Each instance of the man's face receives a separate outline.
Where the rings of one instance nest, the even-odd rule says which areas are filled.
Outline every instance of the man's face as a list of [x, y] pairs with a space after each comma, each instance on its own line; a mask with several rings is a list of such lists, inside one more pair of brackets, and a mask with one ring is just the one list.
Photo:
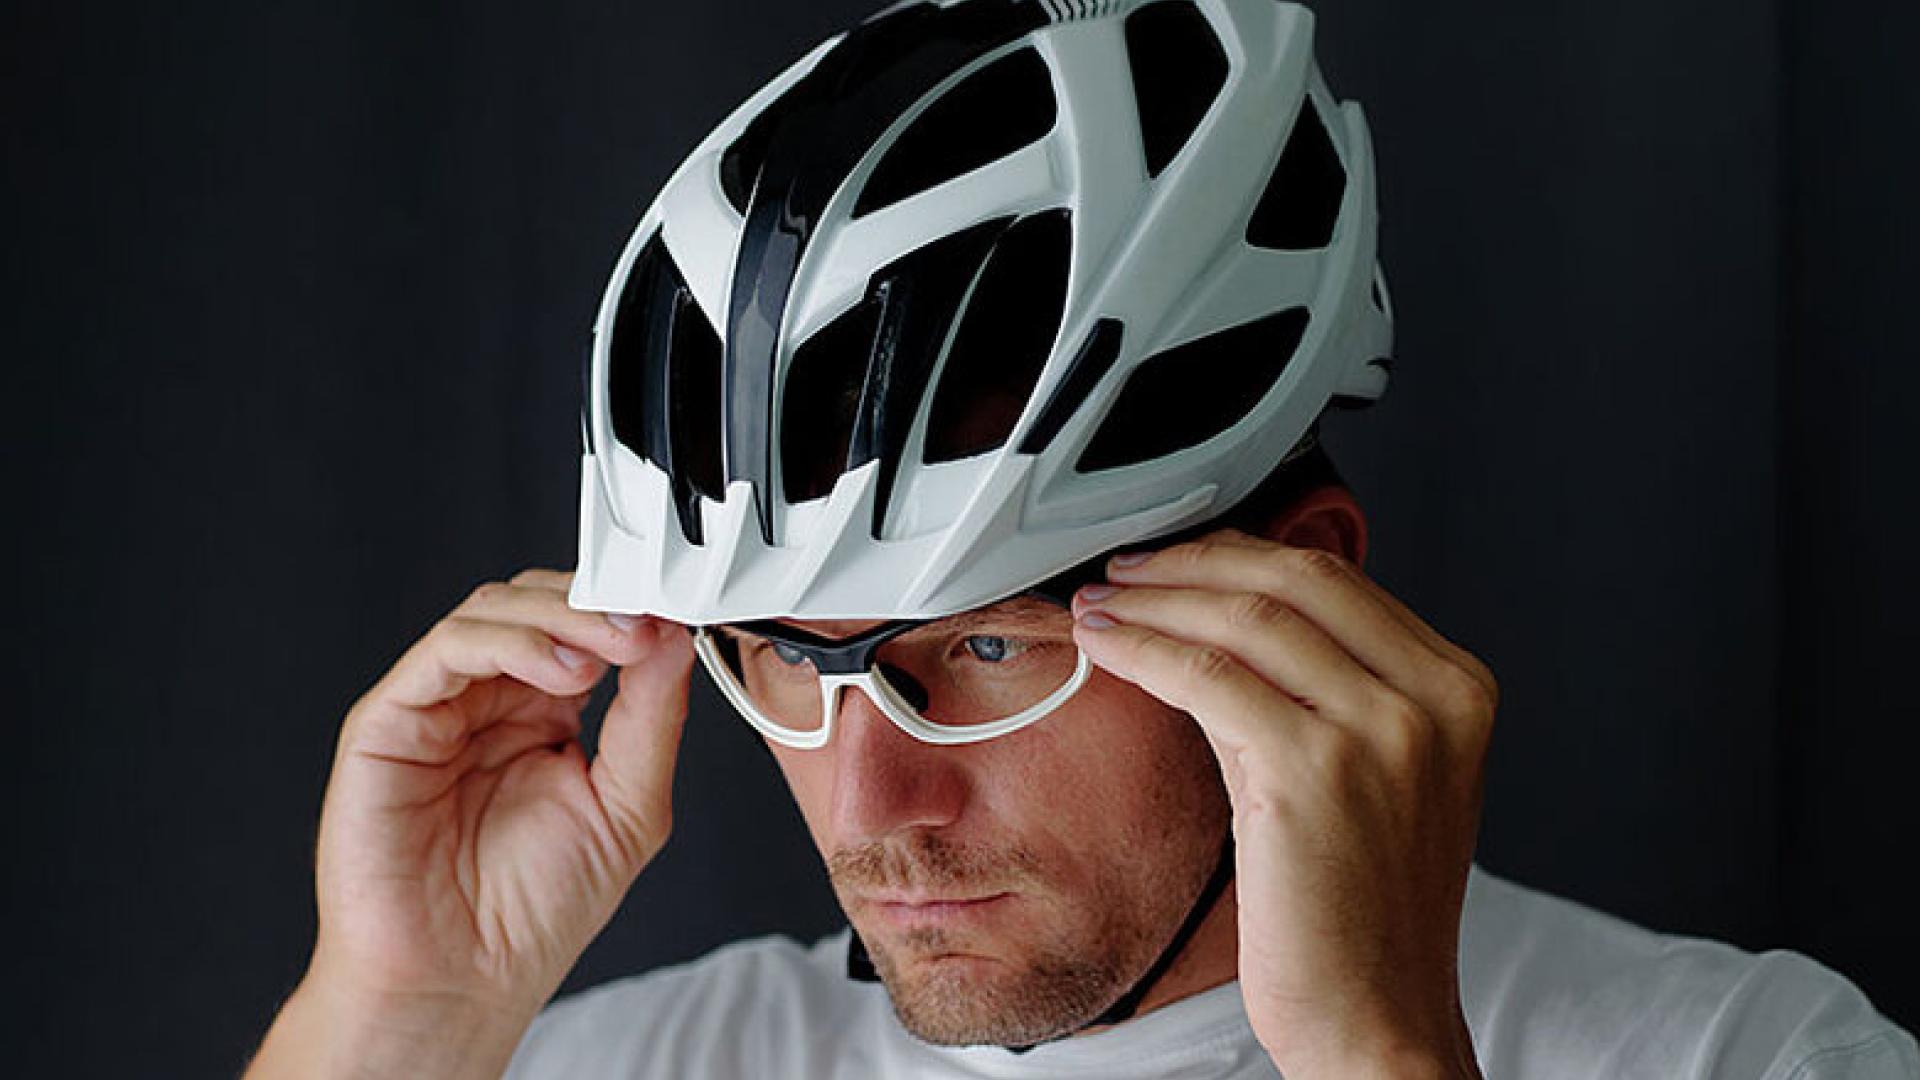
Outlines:
[[[846, 690], [832, 737], [822, 749], [798, 750], [769, 743], [824, 858], [837, 896], [870, 952], [904, 1027], [931, 1043], [1020, 1045], [1057, 1035], [1097, 1016], [1135, 981], [1163, 948], [1213, 867], [1230, 812], [1215, 760], [1196, 724], [1134, 687], [1096, 669], [1084, 687], [1060, 710], [1010, 735], [964, 746], [931, 746], [901, 731], [858, 690]], [[845, 638], [874, 622], [816, 621], [793, 623], [820, 635]], [[1061, 635], [1070, 634], [1071, 617], [1064, 609], [1050, 607]]]

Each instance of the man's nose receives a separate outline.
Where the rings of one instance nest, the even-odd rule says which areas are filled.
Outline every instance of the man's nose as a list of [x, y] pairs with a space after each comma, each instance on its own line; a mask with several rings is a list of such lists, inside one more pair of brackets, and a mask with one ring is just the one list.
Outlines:
[[937, 827], [950, 824], [962, 815], [971, 786], [957, 749], [926, 743], [900, 729], [861, 688], [849, 686], [841, 689], [834, 731], [828, 745], [835, 764], [832, 812], [836, 829], [843, 841], [871, 841], [911, 827]]

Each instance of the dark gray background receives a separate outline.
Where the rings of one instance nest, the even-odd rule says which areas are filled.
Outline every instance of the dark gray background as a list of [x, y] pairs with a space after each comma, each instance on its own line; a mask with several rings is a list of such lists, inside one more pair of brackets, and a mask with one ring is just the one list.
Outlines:
[[[235, 1073], [303, 968], [312, 930], [310, 846], [336, 724], [352, 700], [473, 584], [533, 565], [571, 567], [575, 540], [577, 361], [606, 272], [660, 182], [731, 105], [866, 4], [489, 2], [447, 6], [376, 4], [9, 4], [0, 21], [0, 110], [4, 110], [7, 544], [14, 585], [6, 753], [8, 1069], [13, 1075], [200, 1076]], [[1383, 405], [1333, 422], [1328, 437], [1372, 517], [1375, 575], [1504, 681], [1481, 855], [1488, 868], [1666, 929], [1805, 951], [1856, 978], [1893, 1017], [1920, 1024], [1914, 849], [1916, 463], [1914, 302], [1920, 100], [1911, 77], [1920, 17], [1911, 5], [1823, 0], [1490, 4], [1350, 0], [1322, 11], [1322, 57], [1337, 92], [1367, 103], [1381, 156], [1385, 248], [1400, 316], [1399, 364]], [[574, 988], [764, 931], [825, 932], [836, 918], [813, 852], [766, 754], [703, 687], [687, 733], [675, 839], [568, 984]]]

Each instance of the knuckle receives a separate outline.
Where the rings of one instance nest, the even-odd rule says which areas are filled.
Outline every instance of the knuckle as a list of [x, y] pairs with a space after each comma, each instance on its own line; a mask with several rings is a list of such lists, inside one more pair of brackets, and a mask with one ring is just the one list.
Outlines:
[[1205, 561], [1222, 546], [1221, 540], [1216, 534], [1209, 534], [1188, 541], [1175, 549], [1175, 553], [1185, 564], [1190, 565]]
[[548, 642], [545, 633], [523, 625], [506, 624], [465, 616], [452, 616], [442, 622], [436, 630], [441, 635], [440, 643], [443, 647], [457, 639], [469, 648], [501, 656], [527, 652]]
[[1226, 622], [1232, 628], [1238, 630], [1250, 630], [1272, 625], [1286, 620], [1293, 615], [1293, 609], [1273, 596], [1260, 592], [1238, 594], [1233, 600], [1226, 615]]
[[489, 580], [478, 585], [472, 590], [462, 607], [476, 608], [488, 606], [495, 603], [507, 593], [512, 586], [497, 580]]
[[1291, 549], [1289, 557], [1292, 571], [1304, 579], [1323, 580], [1345, 577], [1347, 569], [1346, 560], [1338, 554], [1321, 548], [1305, 547]]
[[535, 585], [545, 581], [552, 576], [554, 572], [544, 568], [535, 567], [525, 569], [516, 574], [510, 580], [511, 585], [523, 587]]
[[1386, 729], [1411, 739], [1424, 734], [1432, 723], [1427, 716], [1427, 709], [1422, 709], [1418, 702], [1395, 690], [1386, 690], [1375, 709], [1375, 716]]
[[1235, 661], [1227, 652], [1215, 647], [1203, 647], [1188, 651], [1183, 662], [1184, 673], [1197, 683], [1208, 683], [1221, 680], [1230, 676]]
[[524, 625], [499, 627], [504, 647], [521, 650], [558, 663], [558, 659], [553, 654], [554, 647], [561, 643], [543, 630], [536, 627]]
[[1394, 766], [1403, 766], [1420, 757], [1430, 743], [1433, 727], [1431, 719], [1417, 703], [1407, 696], [1396, 691], [1388, 691], [1376, 709], [1375, 720], [1383, 752]]
[[486, 620], [462, 614], [453, 614], [442, 620], [434, 629], [430, 636], [434, 636], [438, 644], [445, 645], [452, 640], [469, 640], [484, 637], [487, 631], [494, 625]]
[[1375, 706], [1374, 713], [1386, 723], [1398, 728], [1416, 730], [1424, 726], [1429, 721], [1425, 711], [1411, 696], [1391, 688], [1385, 688]]
[[1491, 688], [1491, 680], [1484, 682], [1465, 668], [1451, 668], [1442, 685], [1442, 699], [1452, 715], [1467, 717], [1490, 716], [1496, 707], [1497, 690]]
[[455, 612], [443, 618], [433, 625], [421, 639], [420, 646], [425, 651], [438, 651], [446, 648], [450, 640], [460, 638], [470, 633], [477, 621]]
[[1483, 701], [1490, 712], [1498, 708], [1500, 696], [1500, 684], [1490, 667], [1478, 658], [1470, 655], [1466, 658], [1470, 665], [1470, 672], [1484, 693]]
[[1320, 726], [1315, 737], [1308, 743], [1306, 754], [1316, 771], [1325, 776], [1345, 775], [1354, 771], [1362, 757], [1361, 741], [1357, 735], [1346, 727], [1331, 724]]

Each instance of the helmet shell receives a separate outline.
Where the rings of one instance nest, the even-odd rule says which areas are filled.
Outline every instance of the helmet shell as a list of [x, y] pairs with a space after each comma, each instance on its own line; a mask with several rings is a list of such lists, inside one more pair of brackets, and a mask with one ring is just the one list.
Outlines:
[[[810, 51], [731, 114], [682, 162], [641, 221], [613, 271], [596, 320], [583, 422], [579, 563], [570, 599], [580, 609], [653, 613], [693, 625], [761, 618], [934, 618], [1002, 599], [1102, 552], [1187, 527], [1228, 510], [1296, 449], [1329, 404], [1366, 404], [1385, 391], [1392, 320], [1377, 262], [1377, 215], [1370, 136], [1360, 107], [1334, 100], [1312, 57], [1313, 14], [1273, 0], [1149, 0], [1145, 3], [961, 0], [896, 5]], [[943, 400], [987, 400], [1007, 386], [1015, 393], [978, 446], [943, 430]], [[1038, 137], [954, 176], [943, 176], [971, 132], [1020, 130]], [[1153, 49], [1184, 35], [1203, 70], [1193, 75]], [[1195, 82], [1213, 94], [1197, 102], [1152, 97]], [[818, 371], [848, 373], [834, 394], [817, 393]]]

